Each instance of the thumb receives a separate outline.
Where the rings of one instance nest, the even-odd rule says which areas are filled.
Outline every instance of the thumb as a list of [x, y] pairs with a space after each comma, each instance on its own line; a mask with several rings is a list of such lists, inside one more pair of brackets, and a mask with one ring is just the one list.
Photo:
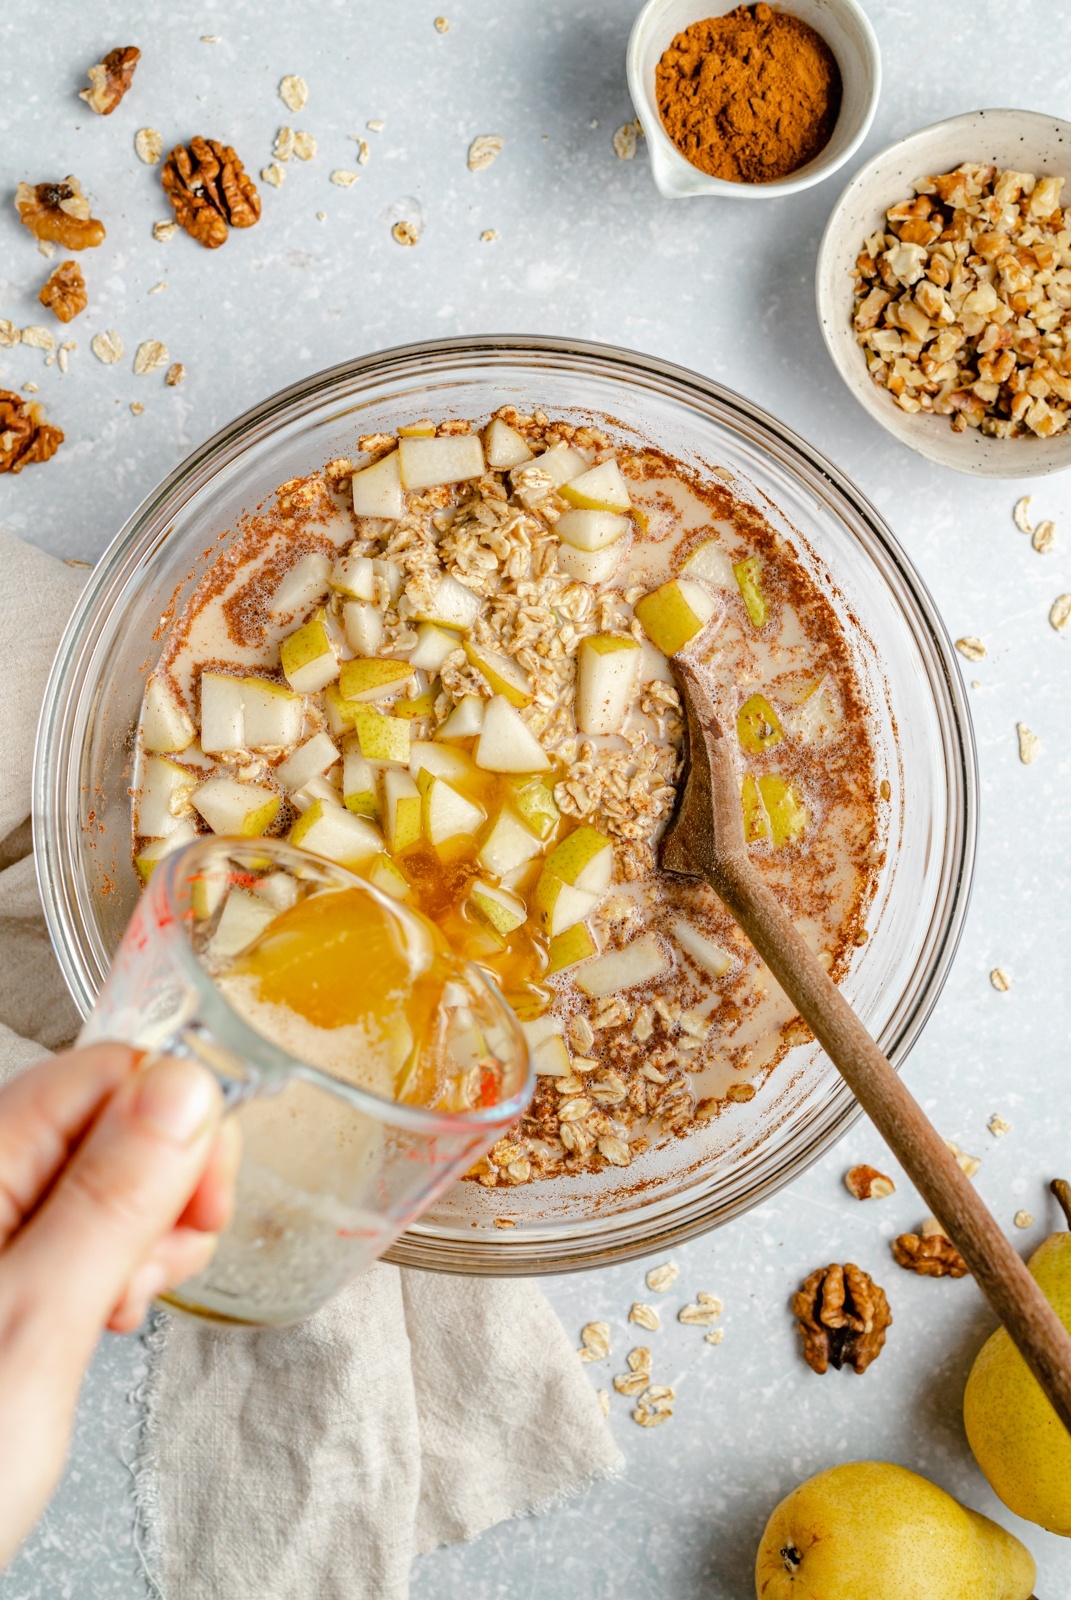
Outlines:
[[77, 1350], [86, 1359], [111, 1311], [121, 1297], [130, 1278], [156, 1242], [173, 1227], [192, 1195], [208, 1159], [222, 1114], [222, 1096], [215, 1078], [197, 1063], [164, 1057], [138, 1072], [117, 1090], [59, 1177], [46, 1202], [5, 1251], [2, 1264], [10, 1289], [32, 1321], [39, 1311], [72, 1358]]

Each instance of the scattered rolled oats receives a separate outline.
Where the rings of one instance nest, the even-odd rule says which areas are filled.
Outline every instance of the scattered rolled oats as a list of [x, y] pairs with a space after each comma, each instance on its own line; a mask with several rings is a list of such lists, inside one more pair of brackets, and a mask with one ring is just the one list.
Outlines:
[[359, 181], [360, 174], [351, 170], [341, 169], [334, 169], [330, 175], [330, 182], [336, 186], [345, 187], [350, 187]]
[[986, 648], [982, 640], [974, 636], [966, 636], [955, 641], [955, 647], [965, 658], [971, 661], [980, 661], [986, 657]]
[[200, 36], [200, 42], [211, 44], [215, 44], [221, 41], [221, 36], [217, 34], [206, 35]]
[[307, 162], [315, 157], [318, 147], [315, 137], [310, 133], [300, 130], [294, 135], [293, 152], [297, 159]]
[[378, 133], [385, 128], [385, 123], [384, 119], [372, 119], [367, 122], [366, 126], [368, 130]]
[[954, 1141], [946, 1139], [944, 1143], [955, 1159], [957, 1164], [967, 1177], [972, 1178], [976, 1175], [980, 1168], [981, 1162], [979, 1158], [969, 1155], [960, 1148]]
[[990, 971], [990, 980], [992, 987], [1000, 992], [1007, 992], [1011, 986], [1010, 976], [1006, 969], [998, 966]]
[[1013, 1219], [1015, 1227], [1021, 1229], [1026, 1229], [1032, 1226], [1035, 1220], [1034, 1216], [1027, 1209], [1019, 1209], [1015, 1214]]
[[355, 140], [358, 146], [357, 161], [360, 166], [366, 165], [370, 157], [370, 147], [367, 140], [360, 136], [352, 136]]
[[162, 154], [163, 146], [162, 134], [154, 127], [143, 127], [136, 132], [134, 141], [136, 154], [143, 163], [150, 166], [158, 163]]
[[274, 141], [273, 156], [277, 161], [288, 162], [294, 151], [296, 134], [294, 130], [288, 125], [284, 125], [279, 130]]
[[160, 341], [151, 340], [141, 342], [134, 356], [133, 370], [136, 376], [147, 375], [168, 365], [170, 358], [168, 348]]
[[636, 1370], [614, 1376], [613, 1384], [616, 1391], [629, 1396], [637, 1396], [648, 1386], [650, 1374], [649, 1370]]
[[642, 1427], [649, 1428], [659, 1426], [670, 1419], [673, 1413], [671, 1409], [667, 1408], [655, 1411], [644, 1407], [636, 1407], [631, 1414], [634, 1421]]
[[858, 1200], [887, 1197], [895, 1193], [895, 1185], [892, 1179], [871, 1166], [863, 1164], [854, 1167], [845, 1174], [844, 1181], [849, 1192]]
[[150, 295], [155, 295], [168, 289], [168, 284], [166, 280], [161, 280], [150, 288], [147, 292]]
[[24, 345], [49, 351], [53, 350], [55, 343], [54, 337], [48, 328], [40, 325], [31, 325], [22, 329], [21, 338]]
[[718, 1328], [709, 1332], [704, 1335], [704, 1342], [713, 1345], [718, 1345], [724, 1340], [724, 1329]]
[[165, 377], [165, 382], [167, 386], [174, 387], [178, 386], [184, 381], [186, 374], [186, 369], [182, 363], [174, 363], [169, 367]]
[[1031, 495], [1026, 495], [1017, 500], [1013, 509], [1013, 520], [1017, 529], [1028, 536], [1032, 533], [1033, 529], [1029, 519], [1029, 510], [1031, 499]]
[[720, 1318], [723, 1308], [721, 1300], [707, 1292], [698, 1292], [695, 1302], [681, 1307], [678, 1313], [678, 1321], [686, 1325], [711, 1326]]
[[120, 103], [130, 87], [141, 52], [136, 46], [116, 47], [107, 53], [101, 62], [86, 69], [91, 85], [90, 89], [80, 91], [79, 95], [97, 114], [110, 115]]
[[11, 348], [17, 345], [21, 339], [21, 330], [11, 321], [7, 319], [0, 319], [0, 348]]
[[610, 1412], [610, 1395], [608, 1390], [600, 1388], [597, 1392], [597, 1397], [603, 1417], [608, 1417]]
[[591, 1362], [606, 1359], [610, 1354], [610, 1325], [603, 1321], [593, 1321], [585, 1325], [581, 1331], [582, 1348], [578, 1352], [582, 1361]]
[[1052, 520], [1045, 520], [1038, 523], [1033, 531], [1032, 540], [1032, 548], [1040, 553], [1050, 553], [1056, 547], [1055, 524]]
[[158, 242], [169, 242], [179, 230], [178, 222], [173, 221], [158, 221], [153, 226], [153, 237]]
[[1049, 612], [1049, 621], [1054, 630], [1058, 632], [1065, 632], [1071, 624], [1071, 594], [1062, 594], [1054, 601]]
[[494, 229], [486, 229], [481, 232], [480, 237], [481, 242], [488, 243], [497, 241], [500, 236], [498, 230]]
[[597, 1148], [599, 1152], [611, 1165], [623, 1167], [631, 1164], [631, 1153], [625, 1140], [615, 1134], [600, 1136], [597, 1142]]
[[142, 403], [136, 400], [131, 402], [129, 408], [132, 414], [136, 417], [142, 415], [144, 411], [144, 407]]
[[442, 34], [446, 33], [449, 29], [449, 20], [444, 16], [439, 16], [434, 19], [434, 24], [436, 31]]
[[415, 246], [419, 239], [419, 231], [414, 223], [405, 220], [395, 223], [390, 232], [396, 243], [403, 246]]
[[124, 352], [123, 342], [116, 330], [112, 329], [96, 334], [91, 341], [91, 349], [94, 355], [104, 364], [113, 364], [122, 359]]
[[652, 1368], [652, 1353], [649, 1347], [639, 1346], [630, 1351], [626, 1358], [628, 1366], [631, 1372], [649, 1375]]
[[628, 1319], [630, 1323], [636, 1324], [650, 1331], [656, 1331], [660, 1329], [661, 1323], [659, 1315], [653, 1307], [644, 1303], [636, 1302], [631, 1307]]
[[625, 161], [631, 160], [635, 157], [640, 131], [638, 121], [633, 121], [620, 126], [613, 135], [613, 146], [615, 153], [620, 160]]
[[468, 169], [475, 172], [486, 170], [500, 154], [503, 147], [503, 139], [497, 135], [482, 135], [476, 137], [469, 146], [467, 160]]
[[57, 362], [61, 372], [65, 374], [68, 370], [69, 357], [69, 353], [77, 349], [77, 341], [69, 340], [61, 343], [57, 355]]
[[655, 1411], [667, 1411], [676, 1397], [675, 1391], [672, 1387], [664, 1385], [653, 1385], [648, 1387], [640, 1397], [640, 1405]]
[[654, 1292], [663, 1293], [668, 1291], [676, 1281], [679, 1275], [679, 1268], [675, 1262], [667, 1262], [648, 1270], [645, 1279], [646, 1286]]
[[1011, 1131], [1012, 1124], [1000, 1114], [994, 1113], [988, 1119], [987, 1126], [992, 1135], [996, 1138], [1001, 1138]]
[[298, 75], [286, 75], [279, 84], [279, 95], [290, 111], [297, 112], [303, 109], [308, 100], [308, 88], [304, 79]]
[[276, 161], [261, 169], [260, 174], [263, 181], [271, 186], [278, 188], [284, 183], [286, 175], [285, 168]]
[[1031, 764], [1039, 757], [1043, 750], [1043, 746], [1039, 737], [1023, 723], [1017, 723], [1016, 727], [1018, 737], [1019, 757], [1022, 764]]

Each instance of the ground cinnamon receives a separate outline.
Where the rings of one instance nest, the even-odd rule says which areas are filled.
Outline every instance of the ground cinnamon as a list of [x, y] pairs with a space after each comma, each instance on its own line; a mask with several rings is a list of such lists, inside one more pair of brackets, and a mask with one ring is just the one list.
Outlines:
[[656, 68], [656, 99], [667, 135], [692, 164], [714, 177], [741, 183], [773, 182], [810, 162], [830, 140], [839, 113], [842, 89], [838, 65], [826, 41], [808, 24], [763, 2], [695, 23], [675, 37]]

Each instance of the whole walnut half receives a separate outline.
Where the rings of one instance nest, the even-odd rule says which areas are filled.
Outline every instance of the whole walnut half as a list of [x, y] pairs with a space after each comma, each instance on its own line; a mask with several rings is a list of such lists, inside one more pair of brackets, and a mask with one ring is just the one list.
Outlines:
[[23, 467], [33, 462], [43, 462], [53, 456], [64, 439], [64, 433], [45, 421], [43, 409], [38, 403], [29, 403], [16, 393], [0, 389], [0, 472], [20, 472]]
[[178, 221], [190, 235], [207, 248], [216, 249], [226, 241], [229, 229], [250, 227], [258, 221], [261, 213], [261, 201], [256, 187], [233, 149], [216, 141], [197, 136], [192, 139], [188, 147], [175, 146], [162, 167], [161, 180]]
[[110, 115], [120, 103], [131, 86], [135, 69], [141, 53], [137, 47], [127, 46], [114, 48], [106, 54], [101, 62], [90, 67], [87, 72], [91, 85], [90, 89], [80, 91], [80, 96], [94, 112], [103, 115]]
[[56, 267], [39, 293], [40, 302], [51, 309], [61, 322], [68, 323], [85, 309], [88, 303], [85, 281], [80, 268], [74, 261], [65, 261]]
[[829, 1265], [810, 1274], [792, 1300], [792, 1306], [804, 1344], [805, 1359], [816, 1373], [823, 1375], [831, 1364], [839, 1370], [847, 1363], [860, 1375], [879, 1354], [885, 1343], [886, 1330], [893, 1320], [884, 1291], [874, 1283], [868, 1274], [853, 1263]]
[[89, 202], [83, 194], [79, 181], [72, 175], [61, 181], [41, 183], [33, 186], [20, 182], [17, 188], [15, 204], [21, 221], [39, 241], [54, 241], [67, 249], [78, 250], [100, 246], [106, 236], [104, 225], [90, 214]]

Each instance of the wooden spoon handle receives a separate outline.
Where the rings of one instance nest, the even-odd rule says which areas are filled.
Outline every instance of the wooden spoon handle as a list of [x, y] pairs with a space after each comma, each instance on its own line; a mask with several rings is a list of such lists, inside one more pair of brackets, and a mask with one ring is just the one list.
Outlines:
[[725, 740], [706, 694], [690, 672], [682, 673], [689, 726], [690, 773], [683, 808], [662, 852], [665, 867], [688, 865], [706, 877], [818, 1039], [959, 1252], [1066, 1427], [1071, 1433], [1071, 1336], [938, 1133], [760, 877], [745, 848], [738, 783]]

